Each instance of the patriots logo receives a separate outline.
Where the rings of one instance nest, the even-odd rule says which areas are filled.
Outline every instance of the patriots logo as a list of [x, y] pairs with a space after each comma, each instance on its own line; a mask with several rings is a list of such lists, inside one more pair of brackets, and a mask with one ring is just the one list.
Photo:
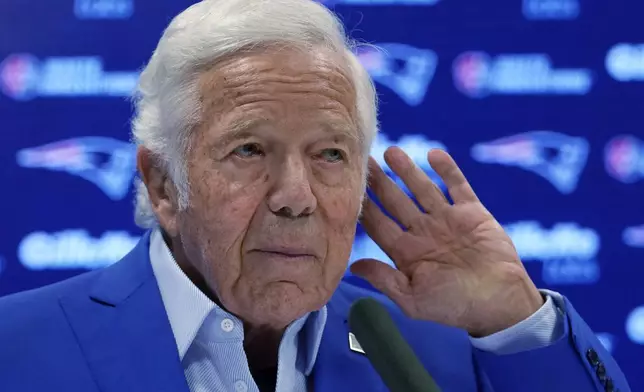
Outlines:
[[404, 44], [394, 43], [377, 44], [377, 48], [369, 47], [363, 47], [358, 51], [357, 56], [362, 64], [369, 73], [375, 82], [387, 87], [393, 91], [406, 103], [411, 106], [418, 106], [423, 102], [429, 86], [434, 76], [438, 62], [438, 58], [435, 52], [425, 49], [420, 49]]
[[19, 150], [16, 155], [18, 165], [25, 168], [40, 168], [55, 171], [62, 171], [82, 178], [93, 183], [107, 195], [112, 200], [123, 200], [127, 195], [135, 173], [136, 163], [136, 147], [130, 143], [106, 137], [81, 137], [64, 140], [41, 146]]
[[546, 179], [559, 191], [564, 194], [570, 194], [576, 189], [580, 175], [585, 167], [589, 152], [589, 144], [586, 139], [579, 137], [574, 137], [550, 131], [534, 131], [503, 138], [493, 141], [474, 145], [471, 150], [472, 157], [480, 163], [492, 163], [519, 167], [525, 170], [530, 171]]

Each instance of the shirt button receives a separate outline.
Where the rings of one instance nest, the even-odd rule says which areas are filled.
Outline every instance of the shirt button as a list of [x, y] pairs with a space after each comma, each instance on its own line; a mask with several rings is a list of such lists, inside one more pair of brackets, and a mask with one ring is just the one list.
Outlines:
[[223, 331], [227, 332], [231, 332], [234, 328], [234, 324], [232, 320], [227, 318], [221, 321], [221, 327]]
[[234, 383], [235, 391], [238, 392], [247, 392], [248, 388], [246, 383], [243, 381], [239, 380]]

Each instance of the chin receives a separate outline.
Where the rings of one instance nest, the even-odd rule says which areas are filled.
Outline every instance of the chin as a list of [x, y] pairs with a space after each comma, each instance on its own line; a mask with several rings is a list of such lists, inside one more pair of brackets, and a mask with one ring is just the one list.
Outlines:
[[317, 310], [323, 306], [325, 301], [319, 297], [319, 292], [307, 290], [305, 293], [297, 284], [292, 282], [280, 281], [278, 282], [272, 282], [265, 286], [252, 300], [253, 316], [253, 320], [247, 320], [261, 324], [269, 324], [276, 327], [284, 327], [309, 312]]

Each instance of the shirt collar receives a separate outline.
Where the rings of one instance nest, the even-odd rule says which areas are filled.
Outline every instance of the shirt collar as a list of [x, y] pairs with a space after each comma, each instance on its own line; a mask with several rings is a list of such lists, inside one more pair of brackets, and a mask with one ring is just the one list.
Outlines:
[[156, 278], [164, 305], [176, 342], [180, 358], [183, 358], [208, 314], [218, 306], [198, 289], [179, 267], [164, 240], [161, 231], [157, 229], [151, 234], [150, 243], [150, 259], [153, 271]]
[[[209, 314], [214, 313], [221, 314], [238, 322], [237, 318], [223, 310], [211, 300], [188, 278], [175, 261], [159, 229], [155, 229], [151, 234], [149, 254], [152, 267], [176, 343], [180, 358], [183, 359]], [[312, 312], [293, 322], [288, 328], [297, 334], [302, 329], [301, 341], [305, 345], [304, 367], [307, 377], [312, 372], [320, 345], [327, 317], [327, 310], [325, 305], [318, 311]], [[299, 347], [298, 351], [304, 349], [304, 347]]]
[[305, 369], [304, 372], [306, 376], [309, 376], [313, 370], [321, 342], [327, 319], [327, 308], [325, 304], [319, 311], [317, 311], [310, 313], [306, 321], [304, 328], [305, 336], [304, 334], [304, 339], [306, 346]]

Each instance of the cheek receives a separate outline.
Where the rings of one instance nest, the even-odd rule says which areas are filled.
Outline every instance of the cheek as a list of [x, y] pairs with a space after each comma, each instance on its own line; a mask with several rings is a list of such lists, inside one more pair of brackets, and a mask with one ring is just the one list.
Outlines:
[[192, 260], [200, 260], [198, 267], [211, 288], [226, 306], [231, 306], [231, 294], [235, 285], [242, 273], [242, 265], [241, 250], [246, 233], [261, 200], [262, 191], [260, 186], [250, 184], [245, 187], [232, 186], [227, 180], [216, 175], [212, 175], [191, 186], [191, 195], [189, 211], [189, 216], [186, 222], [191, 227], [184, 227], [184, 232], [194, 240], [190, 249], [185, 249]]
[[225, 180], [212, 178], [198, 185], [199, 191], [194, 193], [195, 198], [194, 208], [201, 216], [205, 224], [211, 227], [225, 237], [245, 231], [263, 198], [264, 190], [261, 184], [249, 184], [245, 186], [238, 186]]
[[318, 198], [319, 205], [327, 221], [328, 229], [328, 239], [330, 256], [341, 259], [345, 263], [348, 259], [355, 232], [362, 195], [361, 182], [359, 176], [349, 179], [345, 178], [338, 187], [321, 187]]
[[191, 213], [191, 225], [195, 225], [201, 245], [206, 252], [207, 259], [220, 261], [216, 265], [238, 265], [242, 240], [255, 213], [264, 196], [266, 183], [256, 176], [254, 181], [232, 180], [225, 170], [209, 169], [198, 170], [195, 166], [191, 170], [190, 195], [189, 202]]
[[234, 162], [226, 161], [211, 166], [204, 163], [190, 167], [191, 197], [194, 201], [194, 205], [199, 207], [198, 211], [209, 218], [227, 221], [232, 220], [233, 226], [243, 223], [247, 224], [261, 201], [266, 187], [266, 176], [261, 165], [248, 165], [242, 168], [236, 166]]
[[[344, 173], [341, 169], [337, 173], [330, 171], [318, 176], [318, 200], [324, 211], [330, 224], [334, 227], [341, 228], [349, 227], [353, 230], [357, 220], [363, 193], [361, 177], [355, 170], [344, 169]], [[332, 183], [327, 179], [334, 178]], [[322, 178], [328, 180], [323, 182]]]
[[350, 176], [351, 169], [338, 164], [315, 161], [311, 162], [312, 172], [316, 182], [325, 187], [336, 189], [344, 187], [347, 180]]

